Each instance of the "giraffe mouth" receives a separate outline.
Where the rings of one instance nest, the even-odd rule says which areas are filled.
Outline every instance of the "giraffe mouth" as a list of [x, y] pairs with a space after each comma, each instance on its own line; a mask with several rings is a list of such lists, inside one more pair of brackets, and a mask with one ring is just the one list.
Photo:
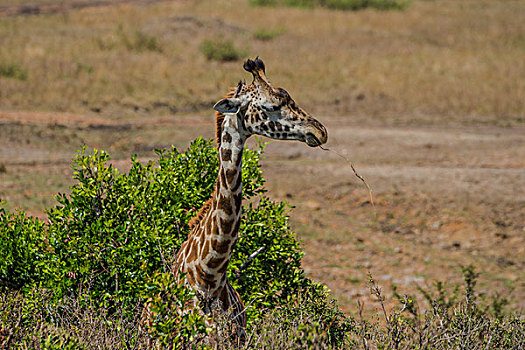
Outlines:
[[305, 137], [305, 142], [308, 146], [313, 147], [317, 147], [321, 145], [322, 143], [315, 135], [311, 133], [307, 133]]

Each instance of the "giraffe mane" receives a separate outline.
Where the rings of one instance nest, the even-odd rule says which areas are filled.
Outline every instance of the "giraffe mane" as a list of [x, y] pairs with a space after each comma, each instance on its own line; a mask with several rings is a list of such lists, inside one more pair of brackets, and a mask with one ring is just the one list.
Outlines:
[[191, 229], [192, 229], [200, 223], [204, 217], [211, 207], [212, 202], [212, 198], [209, 198], [204, 204], [196, 215], [190, 220], [188, 224], [190, 228]]
[[[198, 212], [189, 222], [188, 224], [191, 230], [200, 223], [205, 215], [210, 210], [212, 202], [212, 198], [209, 198], [203, 205]], [[217, 148], [219, 148], [221, 143], [222, 126], [225, 116], [225, 115], [216, 111], [215, 113], [216, 121], [216, 138]], [[239, 87], [235, 88], [231, 88], [227, 94], [222, 97], [224, 98], [229, 98], [234, 97], [239, 88]], [[214, 193], [216, 189], [216, 185], [214, 191]]]

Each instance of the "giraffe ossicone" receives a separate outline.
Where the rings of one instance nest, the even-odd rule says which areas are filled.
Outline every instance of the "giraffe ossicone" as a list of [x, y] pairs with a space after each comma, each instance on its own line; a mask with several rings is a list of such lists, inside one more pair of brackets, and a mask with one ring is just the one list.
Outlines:
[[201, 209], [199, 213], [190, 223], [191, 230], [186, 241], [182, 245], [176, 257], [177, 272], [186, 273], [186, 281], [195, 291], [202, 310], [207, 313], [215, 307], [232, 315], [232, 319], [242, 334], [247, 322], [245, 308], [241, 298], [227, 279], [227, 270], [232, 251], [237, 241], [242, 209], [242, 182], [241, 169], [243, 150], [246, 140], [254, 134], [282, 140], [298, 140], [312, 147], [319, 146], [327, 141], [327, 131], [323, 125], [298, 106], [285, 89], [272, 87], [265, 74], [265, 64], [258, 57], [254, 60], [248, 59], [244, 64], [243, 68], [254, 76], [251, 85], [241, 81], [235, 89], [215, 104], [216, 116], [216, 132], [219, 154], [219, 170], [215, 189], [210, 198]]

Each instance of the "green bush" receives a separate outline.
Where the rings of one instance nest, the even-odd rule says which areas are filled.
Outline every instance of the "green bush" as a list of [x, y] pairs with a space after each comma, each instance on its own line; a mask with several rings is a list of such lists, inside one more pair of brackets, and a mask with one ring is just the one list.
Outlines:
[[207, 59], [211, 60], [222, 61], [235, 61], [240, 59], [246, 55], [246, 51], [238, 48], [234, 45], [232, 40], [222, 40], [218, 39], [214, 40], [206, 39], [200, 45], [200, 50], [204, 55]]
[[[157, 37], [151, 35], [139, 30], [134, 30], [131, 34], [125, 31], [122, 25], [119, 25], [117, 32], [118, 37], [119, 37], [122, 44], [127, 50], [140, 52], [149, 51], [163, 53], [162, 46]], [[111, 49], [113, 44], [105, 42], [99, 39], [99, 45], [104, 49]]]
[[263, 41], [269, 41], [279, 36], [285, 32], [285, 28], [281, 27], [280, 28], [269, 30], [262, 28], [259, 29], [253, 32], [253, 36], [257, 39]]
[[[49, 261], [42, 267], [46, 286], [53, 289], [60, 296], [74, 293], [82, 286], [88, 285], [95, 297], [108, 296], [133, 300], [139, 295], [154, 272], [165, 270], [188, 234], [188, 222], [209, 197], [215, 185], [218, 167], [217, 151], [210, 142], [200, 138], [195, 141], [184, 154], [175, 149], [158, 151], [158, 160], [144, 165], [134, 158], [128, 174], [119, 173], [109, 162], [110, 156], [103, 151], [94, 150], [93, 155], [86, 155], [85, 150], [76, 157], [73, 164], [74, 178], [79, 182], [72, 187], [70, 195], [60, 194], [57, 198], [59, 204], [48, 211], [49, 225], [47, 232]], [[243, 164], [244, 198], [264, 193], [262, 176], [259, 163], [260, 151], [246, 150]]]
[[33, 281], [39, 279], [39, 271], [38, 266], [42, 263], [45, 258], [44, 243], [43, 239], [45, 227], [43, 222], [37, 218], [28, 217], [23, 213], [11, 214], [5, 208], [0, 208], [0, 285], [15, 289], [19, 289]]
[[0, 63], [0, 77], [10, 78], [19, 80], [23, 81], [27, 80], [28, 76], [28, 71], [16, 63], [7, 63], [3, 62], [5, 63]]
[[[130, 308], [139, 300], [151, 299], [159, 319], [153, 328], [152, 336], [166, 344], [195, 341], [203, 329], [202, 319], [196, 314], [191, 314], [182, 322], [178, 313], [172, 311], [180, 307], [190, 296], [176, 286], [165, 272], [170, 271], [173, 258], [189, 231], [188, 222], [210, 196], [215, 186], [218, 167], [218, 153], [212, 142], [199, 138], [183, 153], [176, 150], [157, 150], [158, 160], [143, 164], [132, 157], [132, 166], [127, 174], [119, 173], [110, 163], [110, 156], [104, 151], [95, 150], [89, 155], [85, 149], [74, 158], [73, 166], [75, 182], [69, 195], [61, 194], [57, 196], [58, 205], [47, 211], [49, 218], [47, 225], [36, 219], [26, 218], [23, 214], [13, 215], [2, 209], [0, 233], [4, 239], [1, 248], [12, 252], [1, 261], [5, 279], [11, 287], [29, 289], [33, 284], [52, 291], [54, 303], [63, 304], [66, 299], [82, 294], [95, 303], [108, 305], [110, 312], [119, 306], [132, 317], [133, 312]], [[298, 242], [288, 223], [287, 206], [264, 197], [264, 180], [259, 162], [265, 145], [261, 144], [257, 150], [245, 150], [243, 158], [243, 199], [258, 198], [257, 204], [253, 201], [245, 208], [239, 241], [231, 259], [229, 275], [247, 305], [251, 322], [263, 316], [265, 310], [275, 308], [292, 299], [301, 291], [317, 285], [306, 278], [300, 266], [300, 261], [303, 255]], [[329, 299], [325, 294], [318, 294], [320, 303], [328, 303]], [[260, 253], [248, 262], [248, 257], [261, 248]], [[160, 303], [159, 294], [166, 301], [166, 305]]]

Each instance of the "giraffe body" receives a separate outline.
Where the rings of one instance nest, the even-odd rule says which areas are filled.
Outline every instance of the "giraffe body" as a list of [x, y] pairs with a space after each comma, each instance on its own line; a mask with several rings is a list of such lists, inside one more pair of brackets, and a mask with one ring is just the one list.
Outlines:
[[214, 106], [216, 110], [216, 133], [219, 152], [220, 167], [214, 192], [196, 217], [190, 222], [191, 230], [186, 241], [182, 245], [176, 258], [177, 271], [186, 273], [186, 281], [195, 291], [204, 312], [208, 313], [213, 309], [218, 308], [230, 313], [233, 321], [242, 332], [246, 325], [246, 314], [242, 300], [228, 281], [226, 274], [232, 251], [237, 241], [242, 211], [242, 177], [241, 170], [243, 149], [246, 141], [251, 135], [256, 134], [276, 139], [302, 141], [313, 148], [327, 142], [327, 132], [323, 125], [299, 107], [284, 89], [272, 87], [265, 75], [265, 67], [262, 61], [257, 58], [253, 61], [248, 59], [243, 68], [253, 74], [253, 82], [249, 85], [242, 82], [223, 99]]

